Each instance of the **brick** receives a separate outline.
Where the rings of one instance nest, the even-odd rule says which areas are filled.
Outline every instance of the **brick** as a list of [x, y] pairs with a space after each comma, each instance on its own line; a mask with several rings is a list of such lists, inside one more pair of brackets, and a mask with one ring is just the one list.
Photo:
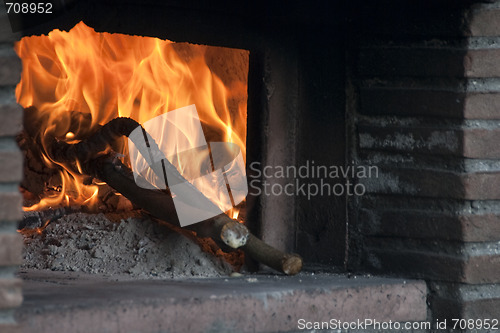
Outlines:
[[500, 158], [500, 145], [498, 144], [500, 141], [500, 129], [467, 128], [463, 130], [463, 156], [470, 158], [495, 159]]
[[500, 119], [500, 93], [467, 93], [464, 102], [464, 108], [463, 112], [464, 118], [469, 119]]
[[421, 197], [444, 198], [448, 198], [472, 200], [495, 200], [500, 199], [500, 172], [484, 172], [464, 173], [442, 170], [398, 168], [398, 169], [379, 168], [379, 178], [372, 178], [360, 179], [359, 182], [365, 185], [367, 193], [404, 194]]
[[473, 285], [469, 285], [453, 283], [435, 282], [429, 284], [430, 291], [429, 304], [435, 318], [446, 319], [450, 321], [455, 318], [471, 319], [486, 318], [500, 318], [500, 284]]
[[[468, 257], [464, 265], [464, 282], [471, 283], [479, 284], [490, 283], [500, 283], [500, 277], [498, 273], [500, 270], [500, 253], [495, 254], [493, 249], [490, 254], [478, 255], [472, 255]], [[495, 249], [495, 244], [490, 247]]]
[[461, 241], [470, 242], [497, 241], [500, 240], [500, 214], [461, 215], [451, 212], [442, 212], [411, 210], [375, 210], [361, 209], [360, 224], [361, 230], [365, 235], [407, 238], [419, 238]]
[[0, 265], [7, 266], [18, 265], [22, 263], [22, 257], [23, 241], [21, 235], [17, 233], [0, 233], [0, 245], [1, 243], [0, 252]]
[[393, 250], [370, 247], [366, 248], [365, 259], [365, 269], [375, 274], [394, 275], [394, 276], [410, 278], [419, 278], [433, 280], [456, 281], [463, 281], [464, 279], [462, 268], [463, 264], [463, 260], [457, 256], [452, 256], [436, 253], [419, 251], [401, 248], [396, 250], [392, 249]]
[[413, 116], [429, 116], [459, 118], [463, 118], [463, 105], [465, 93], [449, 91], [435, 90], [431, 88], [408, 89], [396, 87], [364, 87], [360, 89], [360, 96], [361, 104], [360, 113], [368, 115], [390, 115]]
[[22, 195], [18, 192], [10, 192], [8, 193], [0, 193], [0, 220], [15, 221], [22, 219]]
[[20, 182], [23, 178], [23, 156], [21, 152], [18, 148], [14, 140], [12, 138], [12, 144], [7, 147], [2, 147], [2, 141], [0, 141], [0, 182]]
[[7, 309], [14, 308], [20, 306], [23, 300], [22, 289], [22, 281], [19, 279], [0, 279], [0, 309]]
[[390, 274], [412, 278], [417, 278], [474, 284], [499, 283], [500, 279], [498, 273], [500, 269], [500, 254], [498, 242], [484, 243], [472, 243], [462, 244], [455, 242], [438, 242], [431, 240], [399, 239], [384, 238], [365, 238], [366, 250], [366, 266], [369, 270], [383, 274]]
[[9, 85], [15, 85], [20, 82], [20, 77], [22, 68], [21, 61], [17, 55], [12, 48], [0, 48], [0, 85], [8, 86]]
[[418, 153], [423, 153], [445, 155], [461, 155], [462, 150], [461, 137], [461, 131], [443, 128], [413, 127], [401, 127], [358, 125], [359, 139], [359, 146], [363, 149], [372, 149]]
[[447, 171], [416, 169], [397, 169], [379, 168], [379, 178], [372, 178], [360, 179], [359, 182], [365, 186], [367, 193], [404, 194], [421, 197], [432, 197], [457, 198], [464, 199], [464, 190], [461, 181], [461, 174]]
[[278, 279], [274, 276], [259, 275], [253, 283], [248, 283], [243, 279], [211, 279], [205, 282], [186, 279], [182, 281], [133, 281], [129, 283], [105, 281], [80, 275], [76, 280], [69, 274], [52, 276], [39, 273], [36, 278], [25, 280], [25, 293], [26, 303], [17, 314], [18, 321], [26, 324], [27, 332], [47, 333], [58, 332], [225, 332], [297, 332], [297, 320], [304, 317], [309, 321], [323, 321], [335, 318], [343, 322], [371, 318], [381, 321], [419, 321], [427, 319], [427, 288], [424, 281], [357, 276], [348, 278], [344, 275], [322, 274], [308, 274]]
[[[492, 87], [493, 91], [476, 92], [471, 91], [466, 93], [461, 91], [458, 82], [455, 87], [456, 91], [447, 91], [424, 87], [414, 88], [383, 86], [360, 87], [360, 98], [361, 102], [360, 113], [368, 115], [389, 115], [412, 116], [437, 116], [455, 118], [482, 119], [500, 119], [500, 94], [494, 91], [497, 88]], [[484, 68], [484, 74], [488, 73], [494, 75], [500, 76], [491, 69]], [[497, 70], [500, 65], [496, 65]], [[448, 87], [453, 88], [451, 84]]]
[[479, 7], [472, 12], [470, 20], [468, 29], [471, 36], [496, 36], [500, 35], [500, 8]]
[[448, 155], [461, 156], [471, 158], [494, 159], [500, 158], [500, 128], [493, 129], [475, 128], [466, 128], [459, 130], [443, 128], [415, 127], [400, 127], [360, 125], [358, 127], [360, 148], [415, 153], [423, 153], [437, 155]]
[[479, 77], [483, 77], [487, 78], [492, 77], [500, 77], [500, 49], [482, 49], [480, 50], [469, 50], [464, 58], [465, 76], [478, 78]]
[[0, 104], [0, 119], [3, 119], [0, 123], [0, 137], [5, 136], [13, 136], [18, 134], [22, 130], [23, 112], [22, 108], [16, 103], [13, 97], [14, 92], [12, 90], [12, 97], [13, 101], [10, 103]]
[[461, 180], [463, 185], [463, 198], [467, 199], [476, 200], [493, 200], [500, 199], [500, 172], [478, 172], [474, 173], [466, 174], [461, 176]]
[[464, 73], [464, 58], [467, 51], [447, 48], [434, 48], [426, 47], [424, 48], [413, 45], [397, 45], [399, 46], [362, 48], [359, 52], [358, 74], [360, 77], [371, 76], [378, 76], [403, 77], [407, 76], [416, 77], [463, 77]]
[[5, 333], [22, 333], [26, 332], [21, 325], [14, 323], [9, 323], [4, 324], [0, 323], [0, 332]]
[[495, 241], [500, 240], [500, 215], [491, 213], [490, 214], [468, 215], [458, 217], [460, 222], [461, 230], [461, 240], [468, 242], [489, 241]]

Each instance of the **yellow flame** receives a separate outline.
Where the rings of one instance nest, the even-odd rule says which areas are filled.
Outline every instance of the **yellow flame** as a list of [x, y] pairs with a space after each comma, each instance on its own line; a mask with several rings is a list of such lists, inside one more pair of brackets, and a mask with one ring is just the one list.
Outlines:
[[235, 208], [232, 210], [232, 214], [231, 218], [235, 220], [237, 220], [239, 215], [239, 209]]
[[[22, 79], [16, 88], [17, 102], [24, 107], [35, 106], [43, 120], [40, 130], [43, 159], [48, 167], [62, 167], [61, 175], [62, 187], [61, 192], [45, 197], [37, 204], [24, 209], [31, 210], [64, 204], [95, 204], [98, 197], [98, 185], [83, 185], [82, 169], [79, 161], [70, 161], [66, 164], [57, 163], [47, 152], [47, 134], [70, 142], [81, 133], [92, 132], [86, 127], [70, 128], [72, 111], [91, 115], [91, 128], [102, 125], [119, 116], [132, 118], [141, 123], [166, 112], [192, 104], [196, 105], [208, 141], [225, 141], [237, 143], [245, 156], [248, 51], [231, 49], [247, 60], [242, 66], [244, 75], [237, 80], [223, 80], [206, 64], [210, 47], [190, 44], [179, 44], [155, 38], [103, 33], [97, 33], [81, 21], [68, 32], [54, 30], [46, 36], [25, 37], [14, 46], [23, 63]], [[120, 153], [127, 154], [125, 143]]]

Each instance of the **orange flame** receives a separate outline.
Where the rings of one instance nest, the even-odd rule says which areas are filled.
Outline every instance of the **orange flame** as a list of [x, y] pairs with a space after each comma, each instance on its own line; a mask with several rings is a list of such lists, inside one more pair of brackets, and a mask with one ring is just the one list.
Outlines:
[[[81, 22], [68, 32], [54, 30], [46, 36], [25, 37], [14, 46], [23, 63], [22, 78], [16, 89], [17, 102], [24, 107], [36, 106], [43, 120], [43, 126], [39, 129], [42, 140], [42, 152], [45, 163], [51, 167], [61, 167], [61, 191], [52, 196], [44, 198], [37, 204], [24, 209], [34, 210], [61, 205], [78, 204], [92, 205], [97, 203], [99, 185], [83, 185], [84, 176], [78, 173], [79, 165], [76, 160], [76, 170], [56, 162], [47, 152], [47, 144], [42, 138], [50, 134], [68, 142], [75, 142], [79, 131], [69, 127], [69, 113], [73, 111], [91, 115], [90, 128], [102, 125], [119, 116], [132, 118], [142, 123], [166, 112], [192, 104], [196, 105], [208, 141], [221, 141], [237, 143], [245, 157], [248, 51], [179, 43], [153, 38], [104, 33], [98, 33]], [[228, 68], [220, 70], [227, 62], [223, 55], [237, 59], [237, 73], [228, 73]], [[125, 145], [120, 153], [127, 154]]]

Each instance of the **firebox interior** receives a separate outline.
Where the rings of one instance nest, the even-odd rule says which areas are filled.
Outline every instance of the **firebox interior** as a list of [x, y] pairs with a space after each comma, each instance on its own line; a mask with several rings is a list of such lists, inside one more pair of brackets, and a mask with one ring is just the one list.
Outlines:
[[[172, 42], [155, 38], [96, 32], [81, 22], [67, 32], [55, 30], [46, 35], [26, 37], [16, 44], [16, 50], [23, 63], [22, 78], [15, 91], [18, 101], [25, 109], [25, 132], [18, 138], [26, 159], [25, 178], [21, 185], [25, 200], [25, 216], [22, 233], [27, 237], [27, 267], [134, 275], [133, 271], [151, 271], [153, 277], [164, 277], [159, 266], [142, 269], [139, 265], [121, 264], [114, 269], [107, 270], [108, 265], [97, 265], [96, 258], [105, 263], [117, 254], [105, 244], [111, 241], [117, 249], [121, 247], [120, 238], [127, 244], [122, 247], [125, 255], [128, 246], [137, 253], [129, 253], [136, 261], [141, 252], [159, 252], [151, 245], [156, 236], [147, 234], [154, 232], [149, 219], [138, 221], [133, 217], [137, 208], [127, 198], [104, 182], [85, 173], [85, 163], [95, 163], [81, 158], [58, 160], [59, 153], [53, 146], [58, 142], [72, 146], [99, 135], [99, 129], [117, 117], [132, 118], [140, 124], [150, 123], [167, 112], [189, 105], [194, 105], [202, 130], [194, 136], [178, 123], [157, 129], [154, 139], [160, 148], [169, 143], [168, 154], [179, 152], [171, 163], [185, 177], [202, 168], [204, 161], [214, 161], [216, 142], [229, 142], [240, 149], [244, 162], [246, 147], [246, 112], [249, 51], [243, 50]], [[117, 218], [93, 217], [89, 215], [78, 215], [85, 220], [82, 227], [69, 226], [76, 217], [65, 217], [77, 213], [120, 213], [119, 224], [127, 220], [132, 224], [119, 238], [106, 240], [106, 230], [121, 229], [112, 223]], [[114, 139], [97, 154], [107, 154], [111, 149], [125, 167], [135, 164], [126, 141]], [[217, 187], [227, 185], [210, 183], [211, 178], [196, 176], [197, 185], [209, 199], [217, 205], [221, 197]], [[203, 158], [205, 149], [186, 150], [186, 142], [209, 142], [210, 160]], [[245, 207], [240, 198], [227, 214], [243, 221], [244, 214], [239, 213]], [[230, 255], [227, 259], [238, 267], [242, 264], [240, 255]], [[227, 274], [230, 267], [215, 263], [217, 274]], [[183, 247], [198, 246], [189, 240], [170, 241]], [[216, 255], [220, 253], [213, 246], [197, 244]], [[172, 266], [163, 267], [171, 277], [175, 259], [170, 259]], [[161, 258], [144, 258], [152, 265]], [[85, 150], [95, 150], [96, 144], [84, 146]], [[190, 269], [193, 276], [206, 273]], [[225, 181], [231, 174], [231, 170], [225, 170]], [[101, 231], [85, 233], [85, 229]], [[233, 188], [231, 202], [235, 204]], [[127, 240], [126, 234], [136, 234]], [[46, 264], [32, 261], [47, 260]], [[199, 263], [195, 254], [191, 259]], [[70, 232], [72, 237], [63, 237]]]
[[[348, 257], [351, 263], [356, 259], [358, 249], [349, 246], [355, 235], [348, 238], [347, 228], [355, 232], [355, 223], [348, 224], [348, 212], [353, 210], [345, 196], [319, 196], [309, 200], [306, 196], [248, 196], [246, 220], [252, 221], [251, 230], [278, 249], [299, 252], [310, 265], [308, 273], [292, 277], [254, 275], [230, 279], [167, 281], [137, 281], [109, 283], [77, 274], [45, 274], [31, 271], [20, 275], [25, 281], [25, 303], [15, 316], [28, 327], [42, 327], [48, 332], [67, 327], [98, 331], [108, 330], [119, 332], [125, 329], [155, 332], [169, 330], [190, 332], [197, 331], [294, 331], [300, 318], [305, 314], [315, 321], [324, 320], [334, 312], [344, 321], [370, 317], [386, 320], [393, 319], [397, 307], [398, 321], [424, 320], [426, 316], [425, 283], [417, 281], [365, 278], [333, 275], [323, 272], [347, 268]], [[354, 134], [350, 132], [355, 120], [350, 118], [355, 102], [346, 71], [346, 51], [351, 50], [346, 39], [345, 2], [299, 2], [261, 1], [245, 3], [223, 1], [210, 3], [177, 1], [92, 0], [88, 1], [70, 1], [66, 14], [33, 29], [26, 24], [23, 34], [27, 36], [50, 32], [55, 28], [69, 30], [81, 20], [99, 32], [118, 33], [137, 35], [249, 50], [247, 140], [246, 165], [256, 162], [266, 166], [302, 166], [313, 160], [318, 165], [345, 165], [355, 144]], [[63, 142], [78, 139], [73, 129], [57, 139]], [[57, 72], [42, 58], [43, 63], [53, 74]]]

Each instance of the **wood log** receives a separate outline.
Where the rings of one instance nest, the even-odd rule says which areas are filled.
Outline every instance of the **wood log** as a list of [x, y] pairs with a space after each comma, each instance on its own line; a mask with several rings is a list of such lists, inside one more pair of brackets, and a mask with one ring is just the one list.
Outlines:
[[[150, 190], [139, 187], [136, 183], [131, 170], [118, 159], [110, 153], [108, 149], [115, 141], [124, 136], [129, 136], [134, 129], [141, 125], [129, 118], [116, 118], [97, 130], [92, 136], [76, 144], [69, 144], [52, 137], [47, 138], [51, 157], [62, 163], [72, 163], [78, 160], [84, 173], [89, 176], [97, 178], [105, 182], [127, 198], [133, 203], [147, 211], [154, 216], [162, 220], [180, 226], [170, 190]], [[258, 261], [272, 268], [289, 275], [297, 274], [302, 269], [302, 259], [298, 255], [284, 253], [265, 243], [250, 233], [246, 227], [223, 213], [208, 220], [188, 226], [187, 229], [193, 230], [201, 237], [212, 237], [218, 244], [222, 243], [232, 248], [242, 248], [246, 254]], [[187, 182], [172, 164], [165, 159], [164, 167], [181, 182]], [[158, 149], [156, 143], [149, 142], [149, 149]], [[143, 132], [146, 139], [146, 133], [143, 128]], [[193, 192], [198, 190], [193, 186]], [[143, 145], [137, 143], [138, 148]]]
[[[196, 232], [199, 237], [210, 237], [218, 243], [222, 242], [232, 248], [240, 248], [248, 255], [257, 261], [276, 270], [288, 275], [295, 275], [301, 271], [303, 263], [302, 259], [299, 255], [285, 253], [267, 244], [255, 236], [242, 224], [230, 218], [225, 214], [221, 214], [208, 220], [185, 227], [185, 228]], [[109, 157], [102, 157], [93, 162], [96, 177], [106, 182], [136, 205], [141, 207], [159, 219], [179, 226], [174, 204], [169, 191], [150, 190], [139, 187], [131, 176], [132, 172], [120, 162]]]
[[[118, 160], [110, 156], [103, 156], [92, 161], [91, 165], [87, 165], [84, 170], [90, 175], [103, 181], [130, 200], [134, 204], [142, 208], [159, 219], [180, 227], [180, 225], [174, 203], [169, 190], [151, 190], [142, 188], [137, 185], [133, 177], [132, 171]], [[194, 231], [201, 237], [210, 237], [219, 243], [221, 242], [232, 248], [238, 248], [245, 244], [248, 237], [249, 231], [245, 226], [230, 218], [225, 214], [221, 214], [212, 218], [202, 222], [187, 226], [184, 228]]]

